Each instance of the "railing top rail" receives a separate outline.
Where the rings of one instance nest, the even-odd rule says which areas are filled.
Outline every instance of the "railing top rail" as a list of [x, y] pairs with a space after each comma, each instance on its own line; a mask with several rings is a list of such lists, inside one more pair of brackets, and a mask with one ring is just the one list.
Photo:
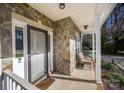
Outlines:
[[16, 82], [26, 89], [29, 90], [40, 90], [38, 88], [26, 81], [21, 78], [12, 72], [8, 70], [3, 71], [3, 74], [5, 74], [11, 78]]

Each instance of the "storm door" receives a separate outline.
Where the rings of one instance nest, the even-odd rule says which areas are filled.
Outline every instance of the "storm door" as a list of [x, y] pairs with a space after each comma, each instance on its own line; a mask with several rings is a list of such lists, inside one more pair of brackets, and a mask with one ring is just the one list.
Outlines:
[[47, 42], [47, 31], [41, 29], [28, 25], [27, 27], [28, 35], [27, 33], [28, 39], [28, 79], [30, 83], [31, 81], [31, 83], [35, 82], [43, 77], [48, 72], [47, 68], [48, 70], [48, 57]]

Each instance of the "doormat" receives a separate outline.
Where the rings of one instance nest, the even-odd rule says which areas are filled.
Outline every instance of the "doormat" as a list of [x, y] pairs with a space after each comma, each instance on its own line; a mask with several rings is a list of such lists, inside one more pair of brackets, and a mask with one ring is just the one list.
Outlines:
[[53, 78], [49, 77], [50, 78], [46, 78], [41, 81], [37, 84], [35, 86], [39, 88], [40, 89], [44, 90], [48, 88], [55, 80]]

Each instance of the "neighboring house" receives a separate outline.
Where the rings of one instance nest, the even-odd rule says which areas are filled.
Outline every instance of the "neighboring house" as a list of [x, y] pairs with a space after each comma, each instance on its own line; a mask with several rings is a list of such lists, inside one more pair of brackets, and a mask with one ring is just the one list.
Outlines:
[[[8, 89], [7, 86], [8, 82], [10, 83], [6, 77], [8, 76], [9, 78], [21, 86], [21, 89], [38, 89], [33, 86], [29, 83], [33, 83], [52, 72], [56, 71], [66, 75], [71, 75], [75, 68], [76, 62], [76, 58], [77, 54], [81, 51], [82, 47], [81, 48], [82, 38], [83, 34], [92, 34], [93, 38], [92, 45], [93, 46], [92, 51], [92, 55], [93, 61], [96, 61], [96, 82], [101, 84], [101, 55], [100, 40], [101, 36], [100, 35], [101, 27], [104, 22], [108, 16], [111, 12], [115, 5], [116, 4], [66, 4], [64, 9], [59, 9], [59, 4], [0, 4], [0, 77], [1, 81], [0, 83], [2, 89]], [[88, 29], [85, 31], [83, 28], [84, 25], [88, 25]], [[7, 69], [11, 70], [13, 72], [4, 71]], [[19, 80], [18, 76], [24, 79], [25, 80]], [[95, 45], [96, 47], [96, 58], [95, 55]], [[69, 9], [66, 9], [66, 5], [67, 5]], [[3, 85], [1, 82], [4, 82]]]

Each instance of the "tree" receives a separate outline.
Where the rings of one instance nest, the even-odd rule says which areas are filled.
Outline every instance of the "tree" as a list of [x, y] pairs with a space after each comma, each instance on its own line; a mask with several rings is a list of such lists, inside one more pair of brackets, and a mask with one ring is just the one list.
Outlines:
[[[119, 44], [121, 43], [117, 43], [120, 42], [122, 43], [123, 40], [121, 39], [124, 39], [124, 26], [123, 28], [124, 24], [124, 4], [118, 3], [120, 4], [117, 4], [115, 8], [113, 10], [109, 17], [107, 19], [102, 28], [102, 38], [101, 36], [102, 42], [101, 41], [102, 46], [102, 50], [107, 49], [109, 46], [109, 51], [111, 47], [112, 52], [111, 50], [111, 52], [115, 54], [117, 54], [118, 50], [121, 49], [122, 51], [122, 48], [119, 48]], [[105, 45], [105, 44], [109, 44], [110, 45]]]

